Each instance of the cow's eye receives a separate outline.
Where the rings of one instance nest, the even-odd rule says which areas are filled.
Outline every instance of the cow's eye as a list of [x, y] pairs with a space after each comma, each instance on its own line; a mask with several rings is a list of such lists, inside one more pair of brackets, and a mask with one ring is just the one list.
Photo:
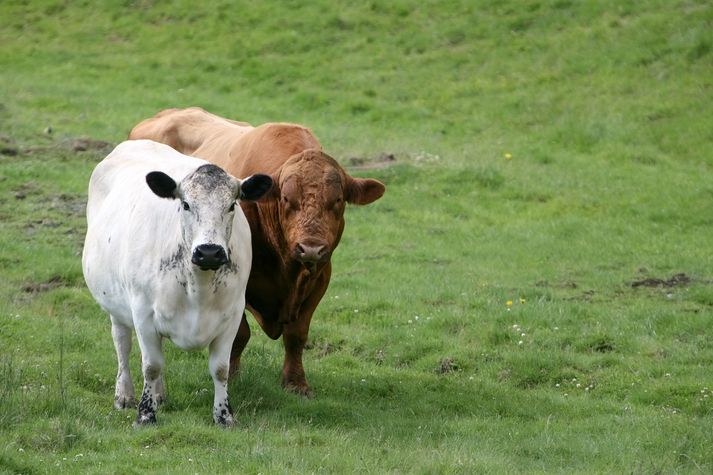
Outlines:
[[183, 201], [182, 202], [182, 206], [184, 210], [188, 211], [190, 208], [190, 207], [187, 202]]
[[233, 212], [235, 209], [235, 203], [232, 203], [229, 208], [229, 212]]

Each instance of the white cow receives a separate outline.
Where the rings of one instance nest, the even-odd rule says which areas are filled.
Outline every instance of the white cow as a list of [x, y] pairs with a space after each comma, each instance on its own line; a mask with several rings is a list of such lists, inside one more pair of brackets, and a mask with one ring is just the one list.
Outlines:
[[88, 227], [82, 262], [85, 279], [90, 291], [101, 307], [109, 313], [118, 360], [115, 405], [119, 409], [136, 405], [128, 361], [131, 345], [131, 328], [135, 329], [141, 351], [144, 386], [138, 409], [137, 424], [155, 423], [156, 406], [164, 399], [162, 338], [168, 338], [181, 348], [188, 350], [209, 347], [209, 367], [215, 388], [213, 418], [218, 425], [231, 426], [234, 422], [228, 400], [227, 385], [231, 347], [239, 327], [245, 304], [245, 290], [251, 266], [251, 242], [249, 224], [236, 200], [258, 200], [273, 184], [266, 175], [254, 175], [241, 182], [208, 162], [181, 154], [165, 145], [146, 140], [138, 140], [121, 143], [96, 167], [90, 179], [87, 212]]

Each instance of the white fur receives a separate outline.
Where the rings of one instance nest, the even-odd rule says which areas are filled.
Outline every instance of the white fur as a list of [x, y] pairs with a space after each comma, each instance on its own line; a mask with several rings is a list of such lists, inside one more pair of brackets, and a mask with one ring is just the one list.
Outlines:
[[[96, 167], [90, 180], [87, 213], [88, 228], [82, 261], [85, 278], [90, 291], [101, 307], [109, 313], [119, 365], [115, 403], [117, 407], [126, 407], [134, 402], [134, 390], [129, 371], [128, 359], [131, 346], [131, 329], [135, 329], [141, 351], [144, 386], [142, 397], [147, 397], [154, 415], [156, 406], [163, 397], [163, 359], [161, 344], [163, 338], [169, 338], [180, 348], [188, 350], [209, 347], [209, 368], [215, 384], [214, 419], [227, 426], [233, 423], [232, 416], [220, 421], [220, 410], [227, 407], [227, 380], [231, 347], [245, 308], [245, 291], [251, 263], [251, 249], [249, 225], [239, 206], [235, 206], [231, 225], [227, 224], [229, 236], [218, 226], [208, 230], [198, 229], [194, 235], [212, 234], [215, 242], [225, 246], [233, 266], [224, 266], [216, 271], [204, 271], [190, 263], [192, 248], [182, 240], [181, 200], [156, 197], [147, 184], [145, 177], [151, 171], [162, 171], [179, 183], [206, 161], [180, 154], [168, 146], [146, 140], [123, 142]], [[192, 197], [194, 207], [228, 206], [211, 196]], [[184, 266], [161, 268], [161, 262], [169, 262], [181, 249]], [[140, 406], [138, 423], [149, 422], [143, 419]]]

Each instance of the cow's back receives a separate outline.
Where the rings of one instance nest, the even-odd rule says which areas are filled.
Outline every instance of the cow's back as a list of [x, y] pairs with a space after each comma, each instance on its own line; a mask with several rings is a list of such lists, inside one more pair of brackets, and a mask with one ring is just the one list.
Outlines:
[[229, 156], [224, 158], [219, 154], [197, 149], [194, 155], [216, 163], [216, 160], [226, 160], [222, 165], [230, 173], [236, 176], [247, 176], [257, 173], [276, 174], [282, 166], [289, 158], [306, 150], [311, 149], [321, 150], [321, 145], [309, 128], [295, 124], [285, 123], [268, 123], [257, 127], [237, 138], [232, 145]]
[[267, 123], [254, 128], [249, 123], [234, 121], [217, 116], [197, 107], [183, 109], [167, 109], [138, 124], [130, 133], [129, 139], [148, 139], [166, 144], [182, 153], [207, 160], [221, 167], [234, 176], [241, 178], [257, 173], [275, 174], [290, 157], [309, 149], [322, 149], [321, 145], [310, 129], [296, 124], [286, 123]]
[[201, 148], [202, 153], [211, 157], [210, 161], [222, 167], [222, 163], [212, 160], [213, 155], [218, 159], [228, 151], [239, 137], [253, 129], [249, 123], [228, 120], [210, 113], [198, 107], [192, 107], [185, 109], [169, 109], [161, 111], [153, 117], [143, 121], [133, 128], [129, 135], [130, 140], [147, 139], [166, 144], [183, 154], [202, 157], [195, 152]]

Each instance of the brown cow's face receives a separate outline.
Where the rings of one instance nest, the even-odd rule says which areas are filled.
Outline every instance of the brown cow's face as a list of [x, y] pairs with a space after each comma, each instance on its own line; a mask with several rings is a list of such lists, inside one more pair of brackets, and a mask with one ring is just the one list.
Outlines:
[[308, 150], [289, 159], [282, 168], [274, 191], [279, 194], [279, 204], [280, 224], [287, 243], [287, 251], [292, 259], [301, 263], [310, 270], [321, 267], [329, 260], [341, 237], [344, 226], [344, 212], [346, 203], [363, 204], [371, 203], [383, 195], [385, 186], [376, 180], [351, 178], [335, 160], [320, 151]]

